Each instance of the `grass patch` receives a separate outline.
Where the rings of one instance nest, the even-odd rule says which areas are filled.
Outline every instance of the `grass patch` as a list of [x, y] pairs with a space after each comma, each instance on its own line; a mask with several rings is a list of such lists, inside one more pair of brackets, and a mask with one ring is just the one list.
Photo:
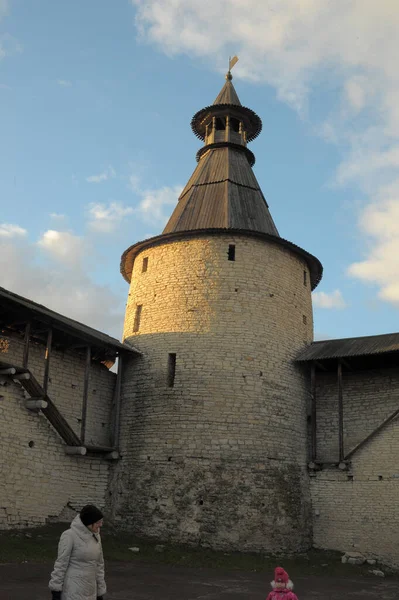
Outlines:
[[63, 525], [58, 524], [32, 529], [0, 531], [0, 563], [23, 562], [46, 562], [54, 560], [57, 549], [58, 538], [67, 527]]
[[[104, 552], [106, 561], [138, 562], [197, 568], [210, 568], [228, 571], [264, 572], [271, 576], [275, 567], [282, 564], [292, 578], [314, 575], [336, 576], [342, 578], [358, 575], [374, 577], [369, 571], [374, 568], [368, 565], [356, 566], [341, 564], [341, 552], [313, 550], [303, 554], [294, 556], [268, 555], [257, 553], [228, 553], [201, 548], [188, 547], [176, 544], [166, 543], [162, 552], [156, 550], [157, 542], [136, 537], [126, 533], [116, 533], [104, 526], [102, 534]], [[0, 532], [0, 563], [45, 562], [53, 562], [56, 556], [58, 540], [61, 533], [68, 527], [64, 524], [54, 524], [41, 528], [6, 531]], [[137, 554], [128, 549], [137, 546], [140, 550]], [[391, 577], [396, 575], [383, 567], [384, 572]]]

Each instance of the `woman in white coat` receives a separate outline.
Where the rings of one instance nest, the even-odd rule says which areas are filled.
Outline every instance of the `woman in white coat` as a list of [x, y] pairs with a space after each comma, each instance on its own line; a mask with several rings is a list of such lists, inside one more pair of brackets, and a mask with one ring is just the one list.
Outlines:
[[52, 600], [102, 600], [106, 590], [104, 575], [104, 562], [100, 534], [100, 529], [103, 523], [103, 515], [99, 509], [92, 505], [86, 505], [73, 521], [70, 528], [61, 535], [58, 548], [58, 556], [54, 566], [49, 585], [52, 595]]

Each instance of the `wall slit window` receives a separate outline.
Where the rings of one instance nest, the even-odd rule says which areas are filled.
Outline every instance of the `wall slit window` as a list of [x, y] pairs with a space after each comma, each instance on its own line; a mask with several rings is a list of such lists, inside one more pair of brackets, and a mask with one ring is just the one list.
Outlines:
[[148, 257], [144, 257], [143, 259], [142, 266], [142, 273], [147, 272], [148, 266]]
[[305, 269], [303, 272], [303, 282], [304, 286], [307, 286], [307, 272]]
[[169, 353], [168, 355], [167, 376], [167, 383], [168, 387], [174, 387], [175, 378], [176, 366], [176, 353]]
[[138, 332], [140, 327], [141, 316], [142, 312], [142, 305], [137, 305], [136, 308], [134, 323], [133, 328], [133, 332]]
[[231, 244], [230, 243], [228, 250], [228, 260], [231, 261], [235, 261], [235, 245]]

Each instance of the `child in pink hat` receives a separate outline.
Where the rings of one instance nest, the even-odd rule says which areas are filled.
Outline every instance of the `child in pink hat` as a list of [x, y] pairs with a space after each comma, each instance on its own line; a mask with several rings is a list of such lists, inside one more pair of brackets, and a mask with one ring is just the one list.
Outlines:
[[281, 567], [277, 567], [275, 570], [275, 575], [274, 579], [271, 583], [273, 590], [268, 594], [267, 600], [298, 600], [297, 596], [293, 591], [293, 584], [289, 577], [287, 572]]

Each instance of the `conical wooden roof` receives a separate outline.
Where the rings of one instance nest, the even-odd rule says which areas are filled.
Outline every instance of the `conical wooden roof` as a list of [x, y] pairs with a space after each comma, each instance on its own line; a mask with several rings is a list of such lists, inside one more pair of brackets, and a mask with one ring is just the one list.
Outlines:
[[199, 161], [198, 165], [180, 196], [176, 207], [163, 232], [165, 234], [179, 231], [196, 230], [206, 228], [241, 229], [261, 232], [279, 236], [278, 232], [270, 213], [265, 199], [248, 160], [247, 154], [240, 148], [228, 146], [209, 149]]
[[[213, 104], [197, 112], [192, 119], [191, 126], [196, 136], [205, 141], [205, 145], [197, 154], [198, 164], [179, 198], [176, 206], [162, 234], [130, 246], [123, 254], [121, 260], [121, 272], [126, 281], [130, 281], [136, 256], [146, 248], [191, 236], [216, 236], [229, 231], [261, 239], [273, 244], [277, 244], [299, 256], [306, 262], [309, 268], [312, 290], [316, 287], [322, 276], [322, 266], [318, 259], [299, 247], [280, 237], [262, 192], [252, 169], [255, 159], [246, 144], [256, 138], [262, 130], [262, 122], [258, 115], [249, 108], [242, 106], [231, 80], [231, 72], [226, 75], [226, 82]], [[217, 131], [217, 121], [224, 121], [226, 129]], [[238, 123], [240, 128], [236, 129], [230, 130]], [[208, 135], [211, 123], [212, 135]]]
[[215, 105], [224, 104], [239, 106], [241, 106], [241, 103], [239, 99], [235, 89], [230, 78], [226, 77], [226, 82], [222, 89], [216, 98], [213, 104]]
[[[260, 187], [252, 170], [253, 156], [246, 146], [229, 142], [221, 142], [206, 146], [200, 153], [198, 165], [180, 196], [176, 207], [163, 232], [163, 234], [207, 228], [240, 229], [261, 232], [277, 236], [279, 235]], [[237, 109], [247, 117], [247, 124], [255, 113], [242, 106], [231, 80], [231, 74], [228, 73], [223, 87], [212, 106], [204, 109], [207, 113], [218, 114], [222, 104], [225, 112], [230, 106], [234, 117]]]

